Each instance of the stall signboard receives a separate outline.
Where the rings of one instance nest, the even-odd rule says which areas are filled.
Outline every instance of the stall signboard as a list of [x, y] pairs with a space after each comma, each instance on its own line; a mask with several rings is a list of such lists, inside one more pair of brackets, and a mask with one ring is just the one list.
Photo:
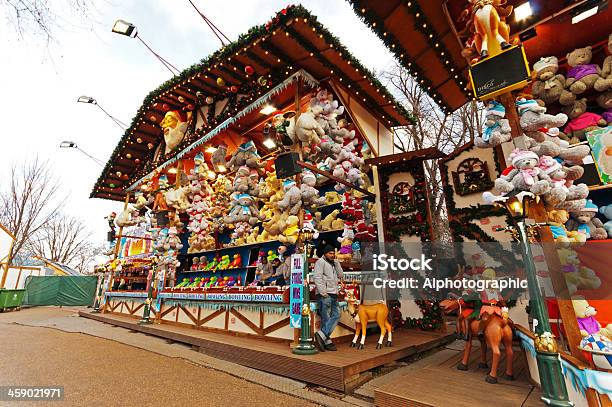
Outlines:
[[290, 305], [290, 326], [293, 328], [301, 328], [301, 318], [303, 298], [303, 286], [304, 256], [301, 254], [295, 254], [291, 256]]
[[226, 292], [204, 293], [191, 293], [187, 292], [183, 293], [179, 292], [163, 292], [158, 294], [158, 299], [191, 300], [223, 301], [234, 302], [256, 302], [279, 303], [283, 303], [283, 293], [238, 293]]
[[530, 80], [530, 74], [529, 65], [522, 46], [515, 46], [495, 56], [483, 60], [471, 66], [469, 71], [472, 87], [475, 97], [481, 100], [490, 99], [500, 94], [523, 88], [527, 85]]
[[148, 293], [144, 292], [107, 292], [105, 293], [107, 297], [122, 297], [141, 298], [146, 298]]

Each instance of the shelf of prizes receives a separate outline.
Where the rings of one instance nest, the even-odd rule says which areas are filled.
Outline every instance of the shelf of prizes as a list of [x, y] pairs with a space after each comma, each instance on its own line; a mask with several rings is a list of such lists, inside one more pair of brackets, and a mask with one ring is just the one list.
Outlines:
[[[347, 269], [359, 274], [362, 244], [378, 240], [377, 208], [373, 172], [365, 160], [394, 152], [392, 126], [409, 124], [412, 118], [375, 79], [362, 69], [369, 86], [353, 86], [346, 79], [362, 66], [346, 52], [337, 53], [336, 69], [315, 60], [303, 65], [291, 61], [305, 61], [300, 48], [311, 39], [317, 47], [325, 29], [313, 19], [290, 19], [287, 15], [308, 13], [299, 6], [291, 7], [269, 24], [250, 31], [244, 46], [225, 48], [212, 56], [202, 66], [180, 75], [185, 82], [176, 80], [148, 97], [95, 185], [92, 196], [124, 202], [121, 210], [106, 217], [110, 228], [103, 311], [140, 318], [148, 302], [156, 323], [183, 325], [205, 330], [277, 340], [294, 340], [296, 333], [291, 322], [289, 278], [292, 254], [308, 252], [309, 261], [304, 262], [312, 272], [313, 261], [327, 244], [335, 247], [337, 258]], [[353, 335], [354, 323], [342, 302], [342, 318], [334, 336]], [[266, 56], [271, 52], [284, 54], [272, 63]], [[314, 285], [310, 283], [312, 309], [316, 309]], [[286, 30], [286, 35], [279, 36], [275, 30]], [[285, 46], [293, 40], [301, 46]], [[319, 324], [313, 311], [313, 324]]]

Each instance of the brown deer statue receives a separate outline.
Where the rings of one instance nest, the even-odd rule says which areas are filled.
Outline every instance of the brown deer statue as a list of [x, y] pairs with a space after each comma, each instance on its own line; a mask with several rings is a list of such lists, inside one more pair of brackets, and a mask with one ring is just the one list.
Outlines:
[[[357, 349], [363, 349], [365, 344], [367, 325], [369, 321], [376, 321], [381, 331], [380, 337], [377, 344], [376, 349], [381, 349], [383, 346], [383, 342], [386, 334], [388, 334], [387, 340], [385, 346], [392, 347], [392, 327], [388, 320], [389, 309], [385, 303], [367, 304], [369, 305], [361, 304], [354, 294], [354, 290], [347, 289], [345, 297], [350, 315], [354, 318], [355, 324], [355, 335], [350, 347], [357, 347]], [[357, 345], [360, 334], [361, 334], [361, 339]]]

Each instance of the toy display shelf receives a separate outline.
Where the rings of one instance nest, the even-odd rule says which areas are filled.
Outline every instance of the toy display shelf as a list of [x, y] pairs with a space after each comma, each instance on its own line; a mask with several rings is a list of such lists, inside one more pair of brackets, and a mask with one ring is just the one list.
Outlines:
[[247, 265], [245, 266], [230, 268], [223, 270], [215, 270], [215, 271], [199, 269], [197, 270], [191, 270], [183, 271], [182, 273], [188, 274], [189, 273], [200, 273], [217, 272], [232, 271], [246, 269], [252, 268], [256, 268], [256, 266]]
[[589, 186], [589, 191], [597, 191], [606, 190], [612, 188], [612, 183], [609, 183], [609, 184]]
[[233, 249], [240, 249], [252, 246], [260, 246], [277, 243], [281, 243], [277, 240], [266, 240], [268, 241], [257, 242], [234, 246], [227, 246], [209, 250], [196, 252], [187, 252], [185, 256], [199, 256], [214, 253], [226, 251]]

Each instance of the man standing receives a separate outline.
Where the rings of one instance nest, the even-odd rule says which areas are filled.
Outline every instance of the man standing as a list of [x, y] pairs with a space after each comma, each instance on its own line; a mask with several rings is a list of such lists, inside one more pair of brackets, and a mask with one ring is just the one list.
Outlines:
[[336, 347], [332, 342], [330, 338], [340, 318], [340, 312], [338, 302], [338, 283], [343, 277], [343, 271], [341, 265], [335, 258], [335, 250], [333, 246], [327, 245], [324, 249], [324, 255], [315, 263], [314, 270], [314, 280], [318, 297], [318, 304], [320, 312], [321, 322], [321, 329], [315, 333], [314, 337], [318, 346], [321, 351], [337, 351]]

